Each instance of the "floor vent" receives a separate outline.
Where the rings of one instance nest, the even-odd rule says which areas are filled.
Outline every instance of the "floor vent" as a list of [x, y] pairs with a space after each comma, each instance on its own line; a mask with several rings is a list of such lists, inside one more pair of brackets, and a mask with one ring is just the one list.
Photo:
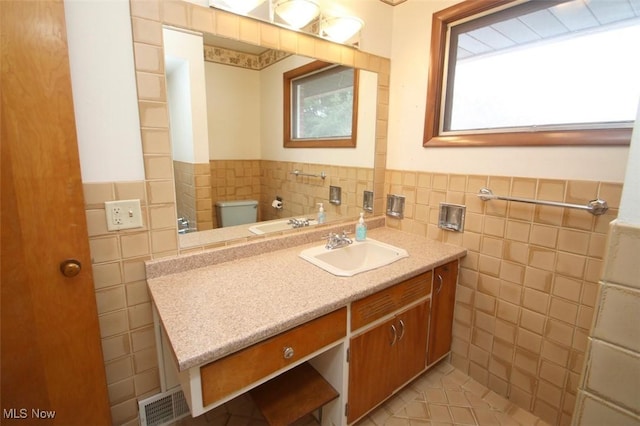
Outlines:
[[190, 413], [183, 391], [179, 387], [173, 390], [153, 396], [139, 402], [140, 426], [160, 426], [169, 424], [190, 414]]

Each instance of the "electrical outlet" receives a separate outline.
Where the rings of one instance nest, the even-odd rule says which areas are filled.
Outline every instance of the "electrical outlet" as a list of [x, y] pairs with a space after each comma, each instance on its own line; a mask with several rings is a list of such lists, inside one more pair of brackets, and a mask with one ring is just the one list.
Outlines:
[[143, 227], [140, 203], [140, 199], [134, 199], [132, 200], [127, 200], [111, 201], [105, 202], [105, 210], [107, 225], [107, 229], [110, 231]]

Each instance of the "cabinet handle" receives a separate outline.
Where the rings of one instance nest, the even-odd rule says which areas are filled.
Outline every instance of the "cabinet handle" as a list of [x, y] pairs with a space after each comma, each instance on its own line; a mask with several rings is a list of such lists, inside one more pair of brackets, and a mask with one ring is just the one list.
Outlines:
[[392, 340], [390, 344], [390, 346], [394, 346], [397, 340], [397, 331], [395, 325], [392, 324], [391, 326], [392, 336]]
[[294, 355], [294, 350], [293, 348], [288, 346], [288, 347], [283, 348], [283, 355], [284, 359], [291, 359]]
[[403, 320], [399, 320], [400, 328], [400, 334], [398, 338], [398, 341], [402, 340], [405, 334], [405, 324]]
[[437, 277], [439, 281], [439, 284], [436, 290], [436, 295], [438, 295], [442, 289], [443, 285], [443, 279], [441, 275], [439, 274], [437, 274]]

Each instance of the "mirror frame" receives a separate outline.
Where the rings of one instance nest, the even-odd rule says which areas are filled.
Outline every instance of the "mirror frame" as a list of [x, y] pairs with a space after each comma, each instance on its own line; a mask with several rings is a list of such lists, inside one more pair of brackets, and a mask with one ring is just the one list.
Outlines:
[[[374, 166], [374, 212], [381, 215], [384, 210], [384, 184], [386, 163], [390, 68], [389, 59], [254, 19], [180, 0], [130, 0], [135, 71], [138, 90], [138, 101], [148, 206], [149, 210], [152, 252], [157, 255], [173, 255], [191, 251], [194, 247], [183, 250], [179, 247], [177, 220], [172, 224], [156, 224], [153, 220], [155, 210], [172, 208], [175, 213], [176, 204], [169, 127], [169, 117], [165, 86], [164, 54], [162, 29], [164, 25], [210, 34], [308, 57], [378, 73]], [[156, 253], [154, 240], [161, 241], [164, 247], [172, 240], [175, 250], [169, 253]], [[243, 241], [235, 240], [226, 243], [236, 244]], [[203, 242], [200, 249], [211, 245]], [[153, 90], [141, 90], [142, 85]], [[218, 240], [213, 246], [222, 245]]]

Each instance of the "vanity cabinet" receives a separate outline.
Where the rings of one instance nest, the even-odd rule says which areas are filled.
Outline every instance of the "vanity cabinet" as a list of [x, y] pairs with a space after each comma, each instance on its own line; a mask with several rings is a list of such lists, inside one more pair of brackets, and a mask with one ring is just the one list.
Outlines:
[[452, 331], [455, 301], [455, 295], [458, 273], [458, 260], [455, 260], [434, 269], [432, 300], [427, 361], [427, 365], [431, 365], [438, 361], [448, 354], [450, 350], [452, 341]]
[[306, 357], [324, 347], [338, 341], [346, 335], [346, 308], [342, 308], [324, 316], [306, 323], [291, 330], [280, 334], [221, 359], [200, 367], [202, 402], [205, 407], [268, 376], [272, 373], [298, 363]]
[[[384, 290], [352, 304], [352, 330], [363, 328], [361, 332], [350, 339], [349, 358], [349, 394], [347, 422], [351, 423], [389, 397], [396, 390], [425, 369], [426, 365], [427, 341], [430, 301], [427, 297], [431, 287], [432, 273], [428, 272]], [[378, 320], [383, 320], [370, 327], [364, 327]]]

